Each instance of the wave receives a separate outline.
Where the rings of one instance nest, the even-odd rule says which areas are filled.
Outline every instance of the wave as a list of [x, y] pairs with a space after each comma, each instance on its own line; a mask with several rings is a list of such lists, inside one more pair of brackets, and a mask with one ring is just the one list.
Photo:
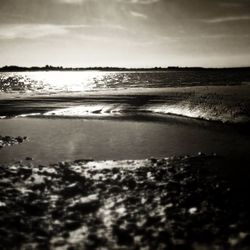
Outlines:
[[216, 105], [199, 104], [195, 104], [189, 101], [184, 101], [174, 104], [169, 104], [165, 103], [157, 104], [147, 104], [142, 106], [138, 106], [126, 103], [126, 104], [107, 103], [97, 104], [88, 104], [75, 106], [67, 108], [56, 109], [46, 112], [42, 113], [36, 113], [21, 115], [21, 117], [41, 116], [44, 117], [74, 117], [78, 118], [99, 117], [114, 117], [130, 115], [137, 114], [150, 114], [173, 115], [186, 117], [198, 119], [202, 119], [210, 121], [219, 121], [225, 123], [250, 123], [250, 117], [248, 113], [244, 112], [240, 107], [236, 106], [227, 106], [222, 104]]
[[192, 118], [201, 119], [212, 121], [219, 121], [225, 123], [246, 123], [250, 122], [250, 116], [241, 111], [238, 107], [228, 107], [223, 105], [219, 105], [209, 106], [202, 104], [194, 106], [192, 103], [183, 102], [173, 105], [155, 105], [148, 108], [148, 111], [155, 113], [176, 115], [188, 117]]
[[[12, 109], [22, 112], [14, 115], [29, 116], [54, 117], [113, 117], [130, 115], [145, 114], [177, 115], [191, 118], [202, 119], [212, 121], [219, 121], [225, 123], [250, 123], [250, 90], [249, 86], [237, 86], [209, 87], [205, 87], [172, 88], [140, 89], [136, 90], [128, 89], [124, 90], [94, 91], [91, 93], [80, 95], [52, 96], [24, 99], [2, 101], [2, 105], [7, 111], [0, 112], [0, 115], [6, 115], [10, 109], [13, 114]], [[26, 110], [33, 114], [28, 114], [24, 112]]]
[[87, 104], [85, 105], [81, 105], [62, 109], [58, 109], [47, 112], [44, 113], [43, 116], [47, 116], [74, 117], [98, 116], [112, 116], [120, 114], [129, 110], [129, 105], [106, 104], [95, 104], [93, 105]]

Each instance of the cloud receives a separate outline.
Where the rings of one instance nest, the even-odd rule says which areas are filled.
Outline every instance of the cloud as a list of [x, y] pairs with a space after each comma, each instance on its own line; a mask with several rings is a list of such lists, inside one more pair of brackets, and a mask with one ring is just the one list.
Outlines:
[[235, 16], [221, 17], [209, 19], [203, 20], [202, 21], [206, 23], [216, 24], [217, 23], [233, 22], [240, 21], [246, 21], [250, 20], [250, 15], [245, 15], [247, 16]]
[[[112, 2], [117, 2], [131, 4], [152, 4], [160, 1], [162, 0], [113, 0], [114, 1]], [[103, 0], [53, 0], [59, 3], [70, 4], [79, 4], [87, 2], [92, 2], [97, 1], [95, 2], [101, 1], [105, 1]], [[109, 1], [113, 1], [111, 0], [109, 0]]]
[[36, 24], [38, 25], [30, 24], [18, 24], [12, 25], [8, 24], [10, 25], [4, 25], [0, 26], [0, 39], [12, 39], [21, 38], [32, 39], [53, 35], [62, 35], [67, 33], [67, 31], [64, 26], [59, 26], [47, 24]]
[[60, 3], [71, 4], [81, 4], [81, 3], [89, 1], [90, 0], [55, 0]]
[[124, 3], [133, 4], [151, 4], [156, 3], [162, 1], [160, 0], [116, 0], [116, 1]]
[[239, 8], [244, 7], [244, 4], [243, 3], [229, 2], [231, 3], [225, 2], [221, 2], [223, 3], [219, 3], [220, 6], [224, 8], [224, 7], [227, 8]]
[[148, 17], [148, 16], [142, 13], [131, 11], [130, 10], [130, 14], [134, 17], [143, 19], [147, 19]]
[[[98, 30], [102, 29], [107, 30], [107, 29], [112, 30], [127, 31], [123, 26], [117, 25], [104, 24], [102, 25], [89, 25], [85, 24], [75, 25], [65, 25], [43, 24], [7, 24], [5, 25], [0, 25], [0, 39], [3, 39], [8, 40], [20, 38], [29, 39], [35, 39], [43, 37], [54, 36], [59, 36], [69, 34], [71, 31], [76, 30], [87, 29], [94, 30]], [[79, 35], [82, 32], [78, 32]]]

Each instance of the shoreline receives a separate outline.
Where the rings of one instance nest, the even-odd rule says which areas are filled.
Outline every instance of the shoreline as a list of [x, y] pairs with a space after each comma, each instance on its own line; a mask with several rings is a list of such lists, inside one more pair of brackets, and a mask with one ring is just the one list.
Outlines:
[[77, 93], [70, 93], [66, 95], [61, 94], [30, 97], [24, 96], [14, 97], [9, 99], [6, 95], [0, 101], [0, 115], [3, 119], [5, 117], [37, 115], [38, 116], [53, 116], [88, 117], [92, 116], [101, 118], [107, 116], [114, 117], [128, 114], [145, 113], [158, 113], [164, 115], [175, 115], [198, 119], [236, 124], [239, 123], [250, 123], [250, 86], [217, 86], [195, 87], [144, 89], [122, 89], [114, 90], [110, 89], [105, 91], [97, 90], [81, 94]]
[[178, 66], [158, 67], [152, 67], [140, 68], [134, 67], [130, 68], [124, 67], [113, 67], [109, 66], [105, 67], [68, 67], [56, 66], [48, 65], [43, 67], [35, 66], [28, 67], [22, 66], [10, 65], [8, 66], [6, 65], [0, 68], [0, 72], [38, 72], [45, 71], [43, 72], [56, 71], [60, 72], [67, 71], [96, 71], [119, 72], [129, 72], [133, 71], [138, 72], [146, 72], [150, 71], [154, 72], [169, 71], [220, 71], [248, 71], [250, 70], [250, 66], [234, 67], [199, 67], [201, 66], [193, 67], [182, 67]]
[[[173, 93], [175, 94], [182, 93], [206, 94], [237, 95], [238, 99], [241, 96], [246, 98], [249, 96], [250, 88], [249, 84], [228, 85], [222, 84], [224, 85], [206, 85], [198, 86], [200, 85], [192, 86], [180, 86], [154, 87], [147, 87], [141, 88], [137, 87], [127, 88], [108, 88], [102, 89], [98, 88], [94, 89], [90, 89], [83, 92], [75, 91], [59, 93], [52, 93], [46, 94], [42, 92], [34, 92], [30, 91], [27, 95], [23, 92], [19, 93], [11, 92], [1, 92], [0, 100], [10, 100], [13, 98], [25, 98], [29, 99], [50, 98], [56, 97], [61, 98], [78, 98], [96, 96], [129, 96], [144, 95], [142, 96], [153, 95], [165, 95]], [[15, 94], [22, 94], [16, 97]], [[4, 97], [7, 95], [7, 98]]]

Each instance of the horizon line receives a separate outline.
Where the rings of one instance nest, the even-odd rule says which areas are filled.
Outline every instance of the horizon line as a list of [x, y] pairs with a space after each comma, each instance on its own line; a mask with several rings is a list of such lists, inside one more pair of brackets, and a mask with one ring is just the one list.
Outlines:
[[14, 68], [22, 70], [29, 69], [44, 69], [51, 70], [55, 69], [62, 70], [68, 70], [66, 69], [73, 70], [79, 70], [98, 69], [117, 69], [126, 70], [151, 69], [237, 69], [250, 68], [250, 64], [249, 66], [244, 66], [224, 67], [214, 67], [194, 66], [178, 66], [174, 65], [170, 66], [156, 66], [148, 67], [150, 66], [142, 67], [130, 67], [122, 66], [124, 67], [118, 66], [69, 66], [57, 66], [46, 64], [48, 65], [40, 66], [28, 66], [8, 65], [0, 66], [0, 70]]

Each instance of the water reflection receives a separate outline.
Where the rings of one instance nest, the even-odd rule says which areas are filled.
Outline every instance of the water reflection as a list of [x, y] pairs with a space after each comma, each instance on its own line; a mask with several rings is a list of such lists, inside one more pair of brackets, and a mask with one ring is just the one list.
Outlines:
[[97, 86], [97, 83], [102, 82], [102, 80], [107, 73], [108, 72], [98, 72], [94, 71], [80, 72], [69, 72], [51, 71], [49, 72], [31, 72], [9, 73], [1, 73], [0, 75], [1, 91], [8, 92], [32, 92], [48, 94], [50, 93], [67, 92], [82, 92], [93, 89]]
[[31, 72], [5, 72], [0, 73], [0, 92], [5, 92], [41, 94], [45, 94], [69, 92], [82, 92], [95, 89], [118, 88], [152, 88], [150, 87], [158, 88], [170, 86], [172, 87], [185, 86], [226, 85], [231, 85], [240, 84], [248, 81], [249, 77], [248, 73], [244, 71], [230, 72], [232, 71], [190, 71], [164, 71], [160, 72], [154, 71], [107, 72], [101, 71], [53, 71]]
[[14, 162], [29, 157], [33, 158], [36, 163], [43, 164], [54, 163], [59, 161], [92, 158], [97, 160], [116, 159], [145, 159], [154, 156], [159, 158], [174, 155], [196, 154], [198, 151], [209, 153], [215, 152], [221, 155], [248, 155], [249, 151], [249, 137], [244, 133], [236, 133], [234, 128], [209, 123], [177, 122], [175, 118], [167, 122], [155, 121], [111, 120], [62, 119], [54, 119], [18, 118], [20, 119], [1, 120], [0, 132], [5, 135], [16, 136], [20, 135], [29, 137], [28, 141], [19, 145], [10, 148], [6, 147], [0, 151], [0, 162]]

